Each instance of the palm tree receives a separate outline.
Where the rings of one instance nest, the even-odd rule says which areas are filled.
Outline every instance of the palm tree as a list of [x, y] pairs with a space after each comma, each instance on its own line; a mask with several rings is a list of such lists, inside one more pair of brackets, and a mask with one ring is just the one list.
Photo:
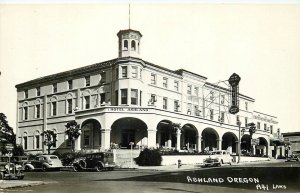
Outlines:
[[74, 152], [75, 146], [74, 148], [74, 143], [75, 141], [80, 135], [81, 134], [80, 127], [75, 120], [72, 120], [67, 123], [66, 128], [65, 134], [68, 136], [68, 140], [70, 140], [71, 144], [72, 151]]
[[45, 131], [40, 134], [43, 136], [44, 136], [44, 142], [43, 140], [44, 145], [46, 145], [48, 149], [46, 150], [48, 150], [48, 154], [50, 154], [50, 150], [52, 146], [56, 143], [57, 139], [56, 140], [57, 135], [54, 131], [48, 130]]

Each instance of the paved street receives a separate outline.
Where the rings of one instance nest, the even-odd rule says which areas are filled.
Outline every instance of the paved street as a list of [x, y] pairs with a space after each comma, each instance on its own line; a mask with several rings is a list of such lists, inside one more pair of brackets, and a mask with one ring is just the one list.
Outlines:
[[26, 173], [25, 180], [40, 181], [45, 181], [50, 182], [47, 184], [23, 188], [17, 188], [5, 190], [5, 192], [25, 192], [23, 191], [34, 192], [110, 192], [116, 193], [123, 192], [137, 193], [144, 192], [256, 192], [260, 191], [275, 192], [300, 192], [300, 162], [291, 162], [271, 163], [267, 162], [263, 164], [252, 163], [248, 164], [211, 168], [205, 168], [189, 166], [183, 166], [180, 170], [173, 166], [166, 167], [167, 171], [157, 171], [149, 169], [141, 169], [132, 171], [128, 170], [118, 170], [110, 172], [69, 172], [65, 171], [61, 172], [32, 172]]

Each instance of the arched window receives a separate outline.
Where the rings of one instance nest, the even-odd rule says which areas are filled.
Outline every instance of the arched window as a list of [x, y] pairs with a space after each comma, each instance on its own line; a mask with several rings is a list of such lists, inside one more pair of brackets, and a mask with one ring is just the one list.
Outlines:
[[35, 104], [35, 118], [37, 118], [37, 119], [41, 117], [41, 100], [40, 99], [36, 99]]
[[90, 109], [91, 107], [91, 91], [88, 89], [84, 91], [83, 94], [83, 101], [82, 99], [83, 105], [82, 103], [83, 108], [81, 109]]
[[23, 103], [22, 106], [22, 119], [24, 120], [28, 120], [28, 116], [29, 106], [28, 108], [29, 103], [27, 101]]
[[124, 45], [123, 50], [128, 50], [128, 40], [124, 40]]
[[50, 99], [51, 103], [51, 116], [56, 116], [57, 114], [57, 96], [54, 96]]
[[134, 51], [136, 50], [136, 44], [134, 40], [132, 40], [131, 43], [131, 50]]
[[27, 150], [28, 146], [27, 144], [28, 142], [27, 132], [24, 132], [23, 135], [22, 139], [22, 143], [24, 150]]
[[40, 132], [38, 130], [35, 132], [34, 141], [35, 149], [40, 149]]
[[66, 114], [70, 114], [73, 113], [73, 105], [74, 107], [73, 102], [74, 104], [73, 100], [74, 102], [73, 97], [73, 93], [68, 93], [66, 97], [66, 102], [65, 100], [66, 106]]

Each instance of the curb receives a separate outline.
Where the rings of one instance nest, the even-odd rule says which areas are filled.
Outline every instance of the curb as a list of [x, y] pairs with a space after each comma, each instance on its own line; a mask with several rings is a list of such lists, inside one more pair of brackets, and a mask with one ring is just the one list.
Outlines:
[[26, 187], [40, 185], [47, 184], [51, 182], [37, 181], [15, 181], [1, 180], [0, 183], [0, 190], [3, 189], [18, 188], [22, 187]]

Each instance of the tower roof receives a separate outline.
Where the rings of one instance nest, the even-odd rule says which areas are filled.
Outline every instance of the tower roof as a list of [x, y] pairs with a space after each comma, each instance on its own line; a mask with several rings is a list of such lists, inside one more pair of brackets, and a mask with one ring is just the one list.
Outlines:
[[127, 30], [120, 30], [117, 34], [118, 38], [121, 34], [126, 33], [133, 32], [138, 33], [142, 38], [142, 35], [139, 31], [130, 29], [125, 29]]

